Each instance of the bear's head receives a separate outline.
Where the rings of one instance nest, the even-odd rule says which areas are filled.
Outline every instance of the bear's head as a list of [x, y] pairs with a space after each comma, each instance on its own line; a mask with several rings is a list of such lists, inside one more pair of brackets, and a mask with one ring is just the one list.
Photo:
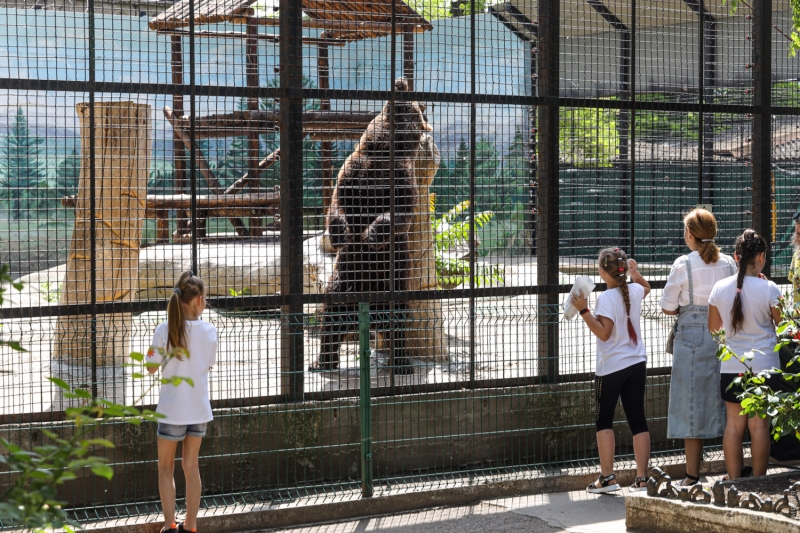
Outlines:
[[[422, 135], [433, 130], [432, 126], [428, 123], [424, 106], [415, 101], [396, 100], [394, 104], [394, 134], [395, 158], [413, 159], [416, 155]], [[378, 155], [382, 159], [386, 158], [384, 152], [388, 152], [391, 135], [391, 123], [392, 105], [387, 101], [383, 107], [382, 111], [372, 122], [363, 135], [358, 145], [366, 152], [370, 152], [374, 156]], [[408, 81], [403, 77], [395, 79], [395, 91], [408, 91]]]

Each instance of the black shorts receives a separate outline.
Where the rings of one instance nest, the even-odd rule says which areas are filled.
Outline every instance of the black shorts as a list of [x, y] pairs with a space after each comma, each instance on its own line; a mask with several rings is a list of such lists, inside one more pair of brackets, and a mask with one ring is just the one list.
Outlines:
[[720, 396], [725, 402], [739, 404], [741, 403], [737, 396], [743, 392], [741, 385], [731, 385], [736, 378], [741, 375], [737, 373], [720, 373]]
[[624, 411], [633, 436], [648, 431], [645, 412], [646, 362], [642, 362], [604, 376], [595, 376], [595, 402], [596, 430], [600, 431], [613, 428], [613, 421], [617, 403], [621, 399]]
[[[720, 396], [725, 402], [738, 404], [742, 403], [737, 396], [741, 394], [744, 390], [741, 385], [734, 385], [728, 388], [736, 378], [742, 374], [734, 373], [720, 373]], [[783, 381], [779, 374], [770, 374], [766, 381], [766, 385], [774, 389], [779, 384], [778, 380]]]

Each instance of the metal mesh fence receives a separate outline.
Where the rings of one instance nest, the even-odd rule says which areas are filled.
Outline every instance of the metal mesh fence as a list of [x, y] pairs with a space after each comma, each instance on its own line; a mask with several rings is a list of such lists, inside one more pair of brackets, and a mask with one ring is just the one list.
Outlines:
[[[785, 287], [800, 171], [800, 86], [786, 36], [792, 28], [789, 0], [740, 2], [737, 12], [712, 1], [586, 0], [445, 3], [432, 0], [214, 2], [210, 0], [136, 2], [74, 1], [3, 3], [0, 36], [0, 256], [25, 288], [9, 292], [1, 310], [4, 337], [19, 340], [29, 351], [0, 350], [0, 436], [22, 443], [42, 442], [41, 428], [70, 432], [63, 413], [69, 403], [46, 378], [54, 376], [118, 402], [155, 404], [159, 395], [123, 366], [130, 351], [146, 352], [180, 271], [191, 269], [206, 281], [210, 309], [203, 315], [219, 332], [218, 362], [209, 378], [214, 418], [201, 452], [205, 505], [269, 502], [359, 489], [368, 475], [380, 491], [479, 477], [549, 475], [562, 469], [591, 468], [596, 459], [592, 383], [596, 342], [580, 321], [563, 321], [559, 312], [577, 275], [597, 276], [596, 257], [601, 247], [620, 246], [635, 258], [654, 289], [642, 308], [642, 331], [648, 354], [647, 408], [656, 462], [679, 461], [683, 443], [665, 439], [671, 357], [663, 351], [671, 321], [657, 305], [673, 259], [684, 253], [682, 216], [697, 204], [713, 205], [724, 253], [747, 226], [771, 237], [771, 276]], [[117, 476], [109, 483], [87, 475], [63, 490], [80, 520], [151, 513], [157, 502], [155, 429], [110, 423], [100, 429], [117, 447], [108, 454]], [[622, 415], [618, 415], [618, 458], [633, 457]], [[363, 463], [362, 433], [370, 426], [371, 463]], [[358, 304], [370, 305], [368, 331]], [[0, 472], [0, 486], [15, 474]]]

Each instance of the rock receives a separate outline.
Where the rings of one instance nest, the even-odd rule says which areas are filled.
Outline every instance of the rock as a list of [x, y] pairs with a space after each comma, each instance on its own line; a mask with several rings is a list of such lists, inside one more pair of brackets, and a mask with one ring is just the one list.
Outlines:
[[[202, 243], [198, 245], [198, 274], [205, 280], [209, 297], [230, 296], [229, 288], [239, 292], [246, 287], [251, 295], [271, 295], [280, 292], [280, 245], [276, 243], [251, 242], [224, 242], [220, 243]], [[166, 244], [142, 248], [139, 254], [138, 300], [165, 299], [171, 292], [175, 281], [182, 271], [191, 267], [191, 246], [184, 244]], [[56, 305], [58, 287], [63, 283], [66, 272], [65, 264], [47, 270], [33, 273], [16, 280], [25, 283], [24, 292], [8, 291], [13, 300], [7, 304], [15, 307]], [[320, 248], [321, 237], [314, 237], [303, 242], [304, 270], [304, 293], [321, 293], [333, 267], [333, 258], [323, 253]]]

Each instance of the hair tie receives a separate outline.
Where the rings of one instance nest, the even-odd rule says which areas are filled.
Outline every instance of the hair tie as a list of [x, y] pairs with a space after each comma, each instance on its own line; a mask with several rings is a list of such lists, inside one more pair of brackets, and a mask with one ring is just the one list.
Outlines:
[[618, 252], [621, 250], [619, 248], [615, 248], [615, 251]]
[[619, 272], [624, 272], [625, 269], [621, 267], [619, 268]]
[[176, 294], [180, 297], [182, 293], [180, 289], [177, 287], [175, 287], [173, 291]]
[[701, 239], [701, 242], [705, 243], [708, 242], [714, 243], [715, 241], [715, 239]]
[[194, 277], [194, 274], [192, 270], [191, 269], [187, 272], [189, 272], [190, 277]]
[[736, 292], [739, 293], [741, 293], [741, 288], [737, 288]]

